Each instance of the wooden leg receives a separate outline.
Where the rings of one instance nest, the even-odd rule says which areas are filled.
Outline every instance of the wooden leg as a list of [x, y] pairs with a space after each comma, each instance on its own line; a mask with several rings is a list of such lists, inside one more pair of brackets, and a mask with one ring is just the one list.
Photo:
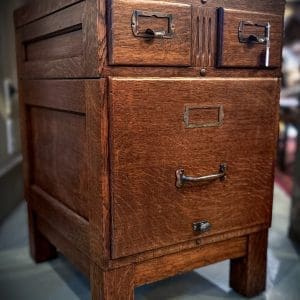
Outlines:
[[246, 257], [231, 260], [230, 271], [230, 286], [237, 292], [247, 297], [252, 297], [257, 295], [265, 290], [266, 276], [267, 250], [268, 231], [265, 230], [248, 236], [248, 253]]
[[28, 208], [28, 215], [29, 231], [30, 253], [32, 257], [37, 263], [46, 261], [56, 257], [57, 255], [56, 249], [39, 231], [36, 225], [36, 216], [34, 211], [29, 207]]
[[127, 266], [117, 269], [103, 271], [100, 267], [99, 268], [96, 264], [92, 263], [90, 269], [90, 280], [92, 299], [95, 300], [134, 300], [134, 289], [133, 274], [134, 270], [133, 266]]

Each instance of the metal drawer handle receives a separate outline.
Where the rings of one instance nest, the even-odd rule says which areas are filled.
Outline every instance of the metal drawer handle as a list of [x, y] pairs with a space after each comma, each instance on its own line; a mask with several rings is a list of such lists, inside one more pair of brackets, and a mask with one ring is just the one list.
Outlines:
[[167, 34], [166, 33], [165, 31], [155, 31], [149, 28], [145, 30], [145, 36], [146, 34], [148, 38], [165, 38], [163, 37]]
[[264, 37], [260, 37], [256, 35], [252, 34], [251, 34], [246, 38], [248, 43], [259, 43], [264, 44], [266, 40], [266, 38]]
[[196, 177], [191, 176], [187, 176], [183, 173], [185, 172], [184, 169], [178, 169], [176, 172], [176, 187], [178, 188], [182, 188], [185, 182], [190, 182], [203, 183], [213, 181], [218, 179], [223, 180], [225, 179], [227, 171], [227, 164], [225, 163], [221, 163], [220, 166], [219, 173], [215, 174], [208, 175], [204, 176]]

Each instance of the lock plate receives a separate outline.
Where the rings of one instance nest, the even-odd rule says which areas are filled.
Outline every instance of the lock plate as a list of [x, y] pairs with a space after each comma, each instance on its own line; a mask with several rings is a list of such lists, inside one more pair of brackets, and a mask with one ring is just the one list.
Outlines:
[[209, 231], [211, 229], [211, 225], [208, 221], [204, 220], [202, 221], [194, 222], [192, 226], [193, 230], [194, 231], [198, 233], [203, 233]]

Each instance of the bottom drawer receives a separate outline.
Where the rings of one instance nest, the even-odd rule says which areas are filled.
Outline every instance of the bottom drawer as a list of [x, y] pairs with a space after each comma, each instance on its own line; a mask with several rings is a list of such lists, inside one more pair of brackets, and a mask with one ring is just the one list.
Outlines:
[[[278, 124], [278, 100], [279, 84], [277, 79], [186, 79], [110, 78], [110, 87], [111, 182], [112, 198], [112, 258], [117, 258], [205, 236], [218, 234], [228, 231], [270, 222], [273, 184], [273, 166]], [[196, 177], [200, 177], [213, 174], [214, 177], [201, 178], [202, 182], [192, 182]], [[184, 169], [184, 174], [193, 178], [183, 178], [179, 171]], [[226, 170], [222, 169], [225, 164]]]

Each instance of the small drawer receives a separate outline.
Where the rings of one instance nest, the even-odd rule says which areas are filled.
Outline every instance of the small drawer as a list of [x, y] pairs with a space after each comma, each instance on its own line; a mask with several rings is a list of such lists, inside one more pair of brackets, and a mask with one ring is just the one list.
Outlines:
[[148, 1], [149, 2], [116, 0], [112, 2], [111, 17], [110, 50], [109, 63], [113, 65], [141, 65], [172, 66], [190, 66], [191, 62], [191, 6], [185, 4]]
[[220, 8], [218, 11], [218, 52], [217, 63], [218, 67], [246, 67], [257, 68], [280, 67], [281, 63], [281, 46], [283, 22], [282, 17], [277, 15], [259, 13]]

